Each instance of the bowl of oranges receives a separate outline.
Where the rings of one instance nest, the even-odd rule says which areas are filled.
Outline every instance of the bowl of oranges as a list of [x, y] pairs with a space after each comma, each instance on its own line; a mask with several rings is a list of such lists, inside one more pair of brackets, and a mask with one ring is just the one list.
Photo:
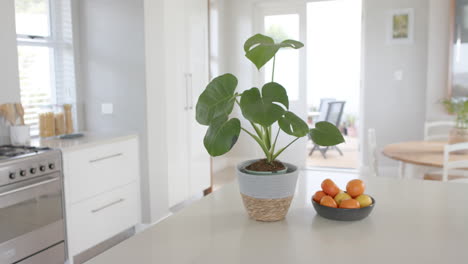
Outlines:
[[312, 203], [318, 215], [328, 219], [343, 221], [354, 221], [366, 218], [372, 211], [375, 205], [375, 200], [370, 196], [365, 194], [365, 185], [362, 180], [356, 179], [349, 181], [346, 187], [346, 191], [342, 191], [332, 180], [327, 179], [322, 182], [321, 186], [322, 190], [316, 192], [312, 198]]

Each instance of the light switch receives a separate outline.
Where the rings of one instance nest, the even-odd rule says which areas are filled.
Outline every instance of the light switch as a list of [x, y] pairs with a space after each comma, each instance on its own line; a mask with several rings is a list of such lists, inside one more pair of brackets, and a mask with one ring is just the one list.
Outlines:
[[103, 103], [101, 106], [101, 111], [103, 115], [106, 115], [113, 114], [113, 104], [111, 103]]
[[394, 79], [397, 81], [402, 81], [403, 79], [403, 72], [402, 70], [398, 70], [394, 72]]

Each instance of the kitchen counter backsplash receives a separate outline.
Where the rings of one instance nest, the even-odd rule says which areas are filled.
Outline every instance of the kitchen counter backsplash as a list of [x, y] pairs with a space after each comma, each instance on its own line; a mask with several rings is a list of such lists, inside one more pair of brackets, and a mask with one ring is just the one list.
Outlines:
[[10, 144], [9, 128], [6, 123], [5, 119], [2, 117], [0, 117], [0, 145]]

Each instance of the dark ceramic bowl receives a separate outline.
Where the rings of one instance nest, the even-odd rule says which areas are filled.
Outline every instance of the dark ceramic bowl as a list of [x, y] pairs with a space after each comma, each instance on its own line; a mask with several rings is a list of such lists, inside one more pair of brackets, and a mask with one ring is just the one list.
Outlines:
[[312, 199], [312, 203], [318, 215], [328, 219], [340, 221], [354, 221], [361, 220], [367, 217], [372, 211], [375, 206], [375, 201], [373, 197], [371, 197], [372, 203], [370, 206], [357, 209], [352, 209], [334, 208], [321, 205], [313, 200]]

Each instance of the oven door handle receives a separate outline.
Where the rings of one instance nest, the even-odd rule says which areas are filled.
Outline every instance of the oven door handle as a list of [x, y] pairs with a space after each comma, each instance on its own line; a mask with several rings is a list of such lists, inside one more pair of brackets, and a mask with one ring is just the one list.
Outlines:
[[12, 190], [1, 193], [0, 192], [0, 197], [1, 197], [13, 194], [19, 192], [23, 191], [37, 187], [51, 183], [59, 180], [61, 178], [55, 177], [57, 178], [54, 178], [42, 181], [32, 184], [22, 187]]

